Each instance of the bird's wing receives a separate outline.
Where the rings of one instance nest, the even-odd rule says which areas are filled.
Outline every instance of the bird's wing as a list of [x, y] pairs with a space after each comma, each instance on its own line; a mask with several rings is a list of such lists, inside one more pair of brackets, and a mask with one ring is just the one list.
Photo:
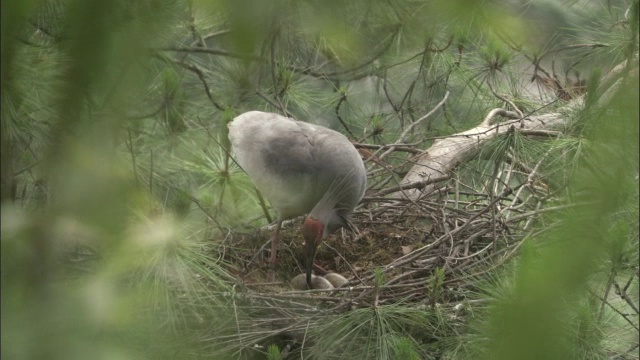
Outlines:
[[319, 126], [293, 120], [276, 114], [259, 112], [249, 112], [236, 117], [229, 126], [229, 136], [238, 162], [250, 176], [256, 186], [279, 211], [284, 218], [295, 216], [311, 212], [319, 214], [314, 208], [323, 209], [322, 217], [329, 217], [334, 222], [340, 222], [357, 204], [362, 197], [366, 186], [366, 172], [362, 161], [357, 151], [345, 136], [335, 131]]
[[254, 179], [266, 171], [276, 176], [288, 176], [292, 173], [304, 174], [316, 171], [310, 144], [305, 129], [301, 128], [298, 122], [276, 114], [253, 111], [237, 116], [229, 126], [230, 130], [229, 135], [236, 156], [239, 163], [249, 174]]
[[315, 182], [317, 171], [317, 166], [313, 158], [312, 147], [304, 130], [298, 122], [276, 114], [257, 112], [249, 112], [239, 116], [231, 123], [229, 135], [237, 161], [250, 177], [256, 186], [263, 194], [278, 210], [283, 218], [301, 215], [309, 212], [321, 196], [315, 194], [315, 190], [312, 186]]
[[332, 130], [322, 128], [326, 135], [316, 137], [316, 144], [313, 148], [314, 153], [313, 156], [316, 161], [325, 165], [319, 175], [320, 181], [328, 185], [324, 188], [333, 194], [336, 202], [335, 207], [337, 211], [343, 214], [349, 213], [355, 207], [362, 197], [366, 188], [366, 170], [362, 160], [358, 152], [350, 141], [343, 135]]

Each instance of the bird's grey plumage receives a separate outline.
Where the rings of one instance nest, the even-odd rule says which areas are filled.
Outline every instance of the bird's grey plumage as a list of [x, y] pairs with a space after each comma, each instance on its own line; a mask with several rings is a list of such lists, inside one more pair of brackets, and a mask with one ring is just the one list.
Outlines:
[[349, 225], [347, 217], [364, 195], [366, 184], [366, 170], [358, 152], [345, 136], [327, 128], [290, 119], [277, 114], [252, 111], [237, 116], [229, 125], [229, 138], [237, 161], [250, 177], [255, 185], [279, 212], [278, 221], [271, 240], [271, 250], [269, 280], [274, 281], [277, 248], [280, 228], [283, 220], [300, 215], [309, 214], [302, 227], [306, 245], [305, 272], [307, 288], [314, 288], [314, 278], [312, 274], [313, 261], [318, 244], [329, 234], [340, 227]]
[[325, 236], [337, 228], [346, 225], [346, 217], [363, 197], [366, 186], [366, 170], [358, 152], [347, 138], [340, 133], [324, 127], [298, 121], [272, 113], [253, 111], [238, 115], [229, 125], [229, 137], [238, 163], [246, 171], [262, 194], [267, 198], [278, 211], [281, 220], [309, 213], [325, 225]]

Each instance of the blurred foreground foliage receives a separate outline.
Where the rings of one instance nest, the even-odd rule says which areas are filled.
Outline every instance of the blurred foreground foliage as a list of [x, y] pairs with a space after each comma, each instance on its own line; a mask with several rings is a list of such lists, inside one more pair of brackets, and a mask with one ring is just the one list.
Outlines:
[[[320, 358], [574, 359], [637, 358], [638, 298], [638, 1], [516, 2], [430, 1], [197, 1], [175, 0], [129, 1], [2, 1], [2, 150], [2, 266], [2, 358], [47, 359]], [[226, 261], [235, 248], [227, 239], [242, 224], [265, 225], [252, 184], [229, 157], [225, 123], [246, 110], [284, 111], [337, 128], [340, 121], [353, 138], [375, 144], [393, 143], [406, 126], [438, 104], [446, 90], [452, 93], [445, 111], [416, 131], [415, 142], [426, 149], [435, 136], [448, 135], [476, 125], [495, 104], [494, 88], [507, 92], [522, 109], [534, 112], [547, 96], [529, 97], [532, 86], [522, 74], [527, 51], [540, 55], [538, 64], [552, 63], [543, 56], [572, 46], [576, 38], [596, 44], [566, 56], [554, 55], [552, 66], [563, 66], [562, 84], [537, 82], [551, 88], [552, 106], [580, 84], [580, 71], [588, 75], [586, 102], [571, 114], [565, 136], [551, 142], [577, 159], [548, 182], [563, 183], [549, 200], [584, 204], [553, 215], [551, 230], [524, 238], [519, 257], [485, 276], [471, 279], [473, 291], [462, 301], [468, 314], [464, 321], [442, 306], [444, 271], [435, 271], [429, 285], [433, 302], [419, 305], [402, 303], [361, 308], [342, 313], [311, 315], [295, 327], [306, 337], [293, 340], [265, 314], [274, 310], [244, 296], [235, 265]], [[496, 161], [489, 154], [460, 172], [472, 180]], [[498, 142], [487, 153], [523, 146], [530, 155], [541, 150], [511, 137], [512, 143]], [[622, 75], [611, 78], [600, 70], [627, 63]], [[613, 311], [624, 307], [625, 316]], [[309, 344], [300, 349], [289, 344]]]

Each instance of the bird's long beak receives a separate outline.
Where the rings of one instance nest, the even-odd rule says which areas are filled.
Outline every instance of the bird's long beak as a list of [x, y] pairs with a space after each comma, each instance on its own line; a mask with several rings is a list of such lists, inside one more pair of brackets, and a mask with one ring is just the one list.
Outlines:
[[306, 269], [306, 281], [309, 289], [312, 289], [311, 281], [312, 277], [312, 269], [316, 251], [317, 245], [317, 239], [309, 238], [305, 240], [306, 244], [306, 261], [305, 265]]
[[312, 289], [312, 268], [316, 250], [318, 245], [322, 240], [324, 224], [317, 220], [311, 217], [308, 217], [303, 224], [302, 229], [303, 236], [305, 240], [306, 254], [305, 264], [306, 272], [306, 281], [309, 289]]

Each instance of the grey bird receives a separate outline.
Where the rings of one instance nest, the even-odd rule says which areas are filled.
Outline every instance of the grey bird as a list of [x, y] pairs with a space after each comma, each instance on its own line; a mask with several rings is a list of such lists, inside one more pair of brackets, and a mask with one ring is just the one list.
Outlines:
[[278, 212], [278, 220], [271, 240], [270, 277], [275, 268], [280, 229], [283, 221], [301, 215], [308, 214], [302, 226], [302, 233], [305, 240], [306, 258], [305, 266], [307, 287], [312, 288], [312, 267], [317, 247], [323, 239], [340, 227], [353, 228], [347, 217], [363, 197], [367, 183], [365, 166], [358, 152], [350, 141], [339, 132], [320, 126], [298, 121], [273, 113], [250, 111], [237, 116], [229, 125], [229, 138], [237, 162], [247, 173], [256, 187]]

